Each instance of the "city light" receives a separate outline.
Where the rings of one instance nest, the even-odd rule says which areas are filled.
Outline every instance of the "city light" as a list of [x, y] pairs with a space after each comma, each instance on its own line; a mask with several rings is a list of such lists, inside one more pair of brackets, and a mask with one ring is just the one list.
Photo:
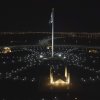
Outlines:
[[61, 57], [61, 54], [58, 54], [59, 57]]
[[98, 51], [94, 49], [90, 49], [89, 52], [90, 53], [97, 53]]
[[65, 59], [66, 59], [65, 55], [64, 58]]
[[40, 55], [40, 58], [43, 58], [43, 55]]
[[10, 53], [11, 52], [11, 48], [9, 47], [4, 47], [2, 51], [2, 53], [7, 54], [5, 53]]

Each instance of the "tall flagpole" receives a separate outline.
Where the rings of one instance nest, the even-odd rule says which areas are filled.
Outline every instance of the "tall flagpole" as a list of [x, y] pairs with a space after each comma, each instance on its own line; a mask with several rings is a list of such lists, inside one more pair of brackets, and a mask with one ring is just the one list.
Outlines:
[[54, 57], [54, 8], [52, 8], [52, 57]]

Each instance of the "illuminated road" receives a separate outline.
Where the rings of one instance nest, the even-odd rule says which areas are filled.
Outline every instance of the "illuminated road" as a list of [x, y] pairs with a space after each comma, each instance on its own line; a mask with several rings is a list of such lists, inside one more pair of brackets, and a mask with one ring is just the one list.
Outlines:
[[[71, 47], [86, 48], [93, 48], [100, 49], [100, 46], [92, 46], [80, 45], [55, 45], [55, 47], [68, 47], [66, 46]], [[0, 46], [0, 48], [6, 47], [15, 48], [20, 48], [23, 47], [21, 48], [26, 47], [40, 47], [38, 46], [42, 47], [46, 47], [45, 46], [39, 45], [15, 45], [13, 46]]]

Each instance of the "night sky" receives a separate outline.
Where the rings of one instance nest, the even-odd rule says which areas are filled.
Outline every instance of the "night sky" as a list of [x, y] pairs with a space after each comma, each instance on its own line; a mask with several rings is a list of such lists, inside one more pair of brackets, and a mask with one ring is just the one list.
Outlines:
[[0, 30], [1, 32], [6, 31], [15, 31], [13, 32], [23, 31], [44, 32], [52, 31], [51, 30], [51, 25], [48, 23], [50, 18], [51, 13], [51, 9], [54, 8], [55, 10], [55, 31], [58, 32], [69, 32], [67, 31], [76, 32], [100, 32], [100, 12], [99, 3], [93, 2], [91, 0], [91, 4], [89, 1], [85, 2], [79, 1], [74, 0], [74, 2], [70, 0], [69, 1], [65, 0], [27, 0], [22, 2], [22, 1], [15, 0], [11, 1], [8, 0], [7, 2], [4, 0], [1, 2], [0, 3]]

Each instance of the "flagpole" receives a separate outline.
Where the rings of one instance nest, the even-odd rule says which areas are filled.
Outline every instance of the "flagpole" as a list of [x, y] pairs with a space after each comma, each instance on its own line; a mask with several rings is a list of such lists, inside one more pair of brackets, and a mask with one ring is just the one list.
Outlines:
[[54, 57], [54, 8], [52, 8], [52, 57]]

